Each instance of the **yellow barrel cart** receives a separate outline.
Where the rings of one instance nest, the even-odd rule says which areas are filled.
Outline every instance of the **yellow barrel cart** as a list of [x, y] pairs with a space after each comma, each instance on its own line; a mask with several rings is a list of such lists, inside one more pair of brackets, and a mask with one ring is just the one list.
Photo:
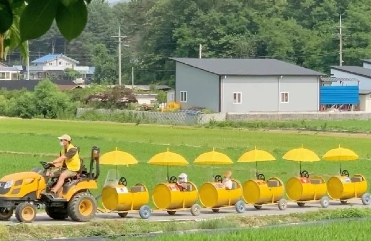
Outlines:
[[[223, 179], [221, 175], [216, 175], [213, 181], [202, 184], [199, 191], [199, 199], [202, 205], [207, 208], [211, 208], [213, 212], [219, 212], [221, 208], [226, 208], [235, 207], [235, 210], [239, 213], [243, 213], [245, 210], [245, 204], [243, 200], [241, 200], [242, 196], [242, 187], [241, 183], [237, 180], [231, 178], [232, 184], [232, 189], [226, 189], [223, 183]], [[218, 152], [217, 153], [213, 147], [213, 151], [204, 153], [200, 155], [195, 159], [194, 163], [200, 165], [222, 165], [233, 164], [233, 161], [226, 155], [222, 153]]]
[[139, 163], [132, 155], [126, 152], [120, 151], [116, 150], [102, 155], [100, 162], [103, 165], [115, 165], [117, 170], [109, 170], [100, 196], [102, 200], [103, 209], [98, 207], [98, 211], [104, 213], [117, 212], [120, 217], [126, 217], [129, 212], [139, 212], [139, 216], [143, 219], [148, 219], [151, 215], [151, 210], [148, 205], [149, 201], [149, 193], [147, 187], [142, 184], [137, 184], [130, 188], [128, 188], [126, 177], [119, 177], [117, 169], [117, 165], [131, 165]]
[[287, 206], [287, 201], [283, 198], [285, 191], [284, 183], [277, 177], [272, 177], [266, 180], [264, 174], [258, 173], [257, 168], [257, 162], [268, 161], [272, 161], [276, 160], [271, 154], [263, 150], [259, 150], [255, 148], [255, 149], [245, 153], [239, 158], [237, 162], [255, 162], [256, 172], [256, 179], [248, 180], [243, 184], [243, 198], [245, 202], [252, 205], [257, 209], [261, 209], [263, 205], [277, 205], [280, 210], [285, 210]]
[[289, 199], [297, 203], [301, 207], [308, 203], [315, 202], [319, 202], [323, 208], [327, 208], [329, 205], [329, 198], [326, 196], [327, 192], [327, 186], [325, 181], [321, 176], [316, 176], [310, 177], [308, 171], [301, 169], [301, 162], [311, 162], [320, 161], [320, 158], [312, 151], [308, 149], [301, 147], [302, 148], [293, 149], [287, 152], [282, 159], [299, 162], [300, 168], [299, 177], [295, 176], [290, 178], [286, 183], [286, 193]]
[[349, 200], [361, 199], [364, 205], [370, 205], [371, 201], [371, 195], [367, 192], [368, 186], [366, 178], [360, 174], [356, 174], [351, 177], [349, 175], [349, 171], [341, 169], [341, 161], [352, 161], [358, 159], [358, 155], [349, 149], [343, 148], [339, 146], [338, 148], [329, 150], [322, 158], [323, 160], [330, 161], [340, 161], [340, 170], [339, 175], [334, 176], [330, 178], [327, 182], [327, 187], [329, 196], [333, 200], [338, 200], [345, 205]]
[[178, 211], [186, 210], [190, 210], [193, 216], [198, 216], [201, 211], [201, 207], [197, 204], [198, 192], [197, 186], [193, 183], [189, 181], [186, 182], [186, 188], [184, 189], [179, 186], [177, 182], [177, 178], [173, 176], [169, 178], [169, 173], [168, 166], [185, 166], [189, 163], [180, 155], [176, 153], [170, 152], [168, 148], [166, 152], [159, 153], [152, 157], [147, 163], [153, 165], [167, 166], [167, 182], [160, 183], [156, 185], [154, 189], [152, 194], [152, 198], [153, 202], [157, 209], [152, 211], [166, 211], [170, 215], [174, 215]]

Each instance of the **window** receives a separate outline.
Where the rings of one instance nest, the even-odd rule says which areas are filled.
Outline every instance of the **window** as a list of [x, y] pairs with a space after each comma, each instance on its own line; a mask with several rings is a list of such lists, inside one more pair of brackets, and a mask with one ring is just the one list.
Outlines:
[[180, 91], [180, 102], [187, 102], [187, 92], [185, 91]]
[[242, 93], [240, 92], [234, 92], [233, 95], [233, 104], [241, 104], [242, 102]]
[[62, 65], [62, 63], [63, 62], [59, 61], [59, 65]]
[[287, 92], [281, 92], [281, 103], [288, 103], [289, 101], [289, 93]]

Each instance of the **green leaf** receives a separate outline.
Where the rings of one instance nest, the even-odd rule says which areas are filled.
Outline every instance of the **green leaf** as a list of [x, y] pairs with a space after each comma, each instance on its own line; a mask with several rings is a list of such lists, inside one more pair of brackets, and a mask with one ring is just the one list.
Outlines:
[[64, 4], [59, 4], [57, 11], [56, 17], [56, 21], [58, 28], [63, 36], [69, 41], [79, 36], [86, 26], [88, 13], [84, 0], [77, 0], [76, 4], [70, 4], [67, 8]]
[[25, 8], [22, 13], [20, 21], [20, 28], [21, 38], [22, 42], [26, 40], [35, 39], [41, 36], [47, 32], [51, 26], [54, 20], [56, 13], [59, 1], [55, 0], [31, 0]]
[[62, 4], [67, 7], [71, 5], [73, 5], [78, 1], [76, 0], [61, 0]]
[[8, 0], [0, 0], [0, 34], [4, 33], [9, 29], [13, 22], [13, 15], [12, 10], [10, 4]]

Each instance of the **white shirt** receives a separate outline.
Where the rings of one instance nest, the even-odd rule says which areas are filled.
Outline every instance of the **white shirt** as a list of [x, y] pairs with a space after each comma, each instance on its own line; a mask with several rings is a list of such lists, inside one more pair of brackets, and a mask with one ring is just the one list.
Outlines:
[[232, 181], [229, 179], [225, 178], [223, 181], [223, 183], [226, 189], [232, 189]]

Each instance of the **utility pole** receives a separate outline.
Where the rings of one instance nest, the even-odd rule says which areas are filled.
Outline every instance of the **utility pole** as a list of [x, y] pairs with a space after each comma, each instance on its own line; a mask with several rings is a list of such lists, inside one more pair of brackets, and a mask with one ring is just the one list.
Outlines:
[[340, 39], [339, 44], [339, 57], [340, 65], [341, 67], [343, 62], [342, 53], [342, 44], [343, 46], [342, 38], [343, 34], [342, 36], [342, 21], [341, 16], [340, 14], [339, 29], [339, 41]]
[[203, 45], [199, 44], [199, 56], [200, 60], [202, 56], [202, 46]]
[[119, 59], [119, 84], [121, 87], [121, 48], [122, 38], [126, 38], [128, 36], [123, 36], [121, 35], [120, 26], [119, 27], [119, 31], [118, 36], [110, 36], [116, 38], [120, 39], [118, 40], [119, 46], [118, 44], [119, 53], [119, 57], [118, 55]]
[[29, 80], [30, 75], [29, 66], [29, 60], [30, 62], [29, 57], [30, 53], [29, 48], [29, 43], [27, 39], [27, 61], [26, 59], [27, 63], [26, 62], [27, 66], [26, 64], [27, 72], [27, 76], [26, 80]]
[[132, 67], [132, 74], [131, 72], [132, 78], [132, 90], [134, 90], [134, 67]]

